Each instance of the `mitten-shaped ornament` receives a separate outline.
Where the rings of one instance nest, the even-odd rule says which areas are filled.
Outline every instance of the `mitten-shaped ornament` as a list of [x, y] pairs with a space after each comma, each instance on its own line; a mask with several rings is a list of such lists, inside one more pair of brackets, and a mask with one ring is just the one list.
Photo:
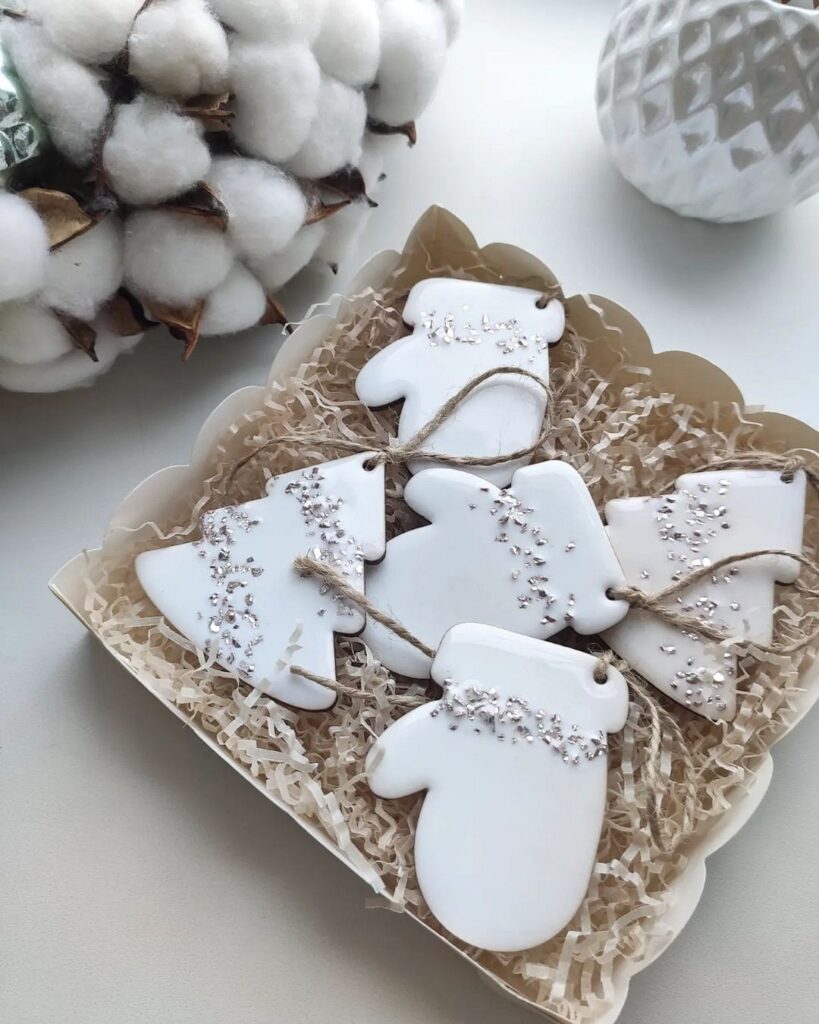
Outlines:
[[[428, 469], [408, 481], [404, 500], [431, 524], [391, 539], [384, 562], [368, 571], [368, 595], [373, 604], [393, 617], [434, 650], [449, 627], [464, 622], [480, 622], [545, 639], [569, 626], [584, 634], [598, 633], [622, 619], [628, 604], [607, 598], [606, 590], [625, 581], [588, 490], [579, 474], [566, 463], [551, 461], [517, 470], [509, 490], [502, 490], [473, 475], [446, 468]], [[375, 621], [369, 621], [363, 637], [377, 658], [392, 671], [415, 678], [428, 677], [430, 661], [424, 654]]]
[[136, 570], [144, 591], [162, 613], [198, 648], [240, 678], [285, 703], [311, 710], [328, 708], [336, 700], [333, 690], [291, 672], [293, 665], [331, 679], [335, 674], [333, 633], [355, 634], [363, 627], [363, 615], [324, 584], [294, 573], [293, 559], [306, 554], [329, 565], [357, 589], [363, 591], [365, 561], [383, 557], [385, 541], [383, 467], [364, 469], [368, 455], [356, 455], [272, 478], [263, 498], [203, 514], [200, 541], [143, 553], [136, 559]]
[[[729, 470], [686, 474], [677, 480], [675, 493], [658, 498], [630, 498], [613, 500], [606, 505], [609, 536], [629, 583], [648, 593], [656, 593], [725, 557], [772, 549], [801, 553], [806, 483], [802, 470], [789, 479], [774, 471]], [[737, 657], [725, 647], [667, 623], [650, 611], [634, 610], [604, 636], [607, 643], [654, 686], [694, 712], [714, 720], [731, 720], [736, 712]], [[798, 562], [778, 555], [764, 555], [720, 569], [666, 602], [671, 609], [693, 616], [730, 637], [770, 643], [772, 638], [775, 582], [793, 582], [798, 574]]]
[[444, 689], [443, 698], [413, 710], [385, 731], [367, 757], [369, 787], [380, 797], [391, 799], [426, 790], [415, 834], [415, 866], [421, 892], [436, 918], [463, 942], [490, 950], [510, 952], [536, 946], [560, 932], [575, 914], [588, 887], [603, 822], [606, 800], [608, 735], [624, 728], [629, 700], [623, 675], [609, 667], [604, 682], [595, 681], [595, 658], [588, 654], [482, 625], [461, 624], [447, 633], [432, 665], [432, 676]]
[[[445, 402], [481, 373], [500, 367], [521, 368], [541, 378], [544, 387], [526, 376], [504, 375], [488, 379], [466, 397], [424, 443], [424, 449], [461, 457], [497, 456], [533, 445], [541, 433], [546, 405], [545, 387], [549, 379], [549, 346], [561, 340], [566, 320], [562, 303], [555, 299], [541, 308], [542, 293], [520, 288], [451, 279], [428, 279], [411, 289], [403, 314], [413, 333], [382, 350], [365, 365], [355, 382], [358, 396], [367, 405], [377, 407], [403, 399], [398, 429], [399, 443], [404, 443], [433, 418]], [[531, 460], [527, 457], [491, 467], [476, 466], [474, 471], [499, 486], [508, 485], [514, 471]], [[429, 464], [415, 458], [408, 462], [413, 473]]]

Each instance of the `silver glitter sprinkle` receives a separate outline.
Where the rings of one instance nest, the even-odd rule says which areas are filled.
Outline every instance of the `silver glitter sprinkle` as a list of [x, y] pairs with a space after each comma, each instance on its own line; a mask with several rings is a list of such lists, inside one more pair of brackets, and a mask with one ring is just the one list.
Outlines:
[[473, 683], [460, 689], [449, 680], [445, 684], [443, 696], [432, 716], [437, 718], [442, 712], [450, 731], [456, 731], [463, 720], [472, 726], [471, 734], [493, 737], [498, 741], [516, 744], [519, 740], [532, 747], [537, 743], [550, 749], [560, 757], [563, 763], [573, 766], [607, 756], [608, 750], [606, 734], [601, 731], [589, 732], [581, 730], [578, 725], [564, 726], [560, 715], [532, 707], [528, 701], [516, 696], [502, 697], [495, 688], [485, 690]]

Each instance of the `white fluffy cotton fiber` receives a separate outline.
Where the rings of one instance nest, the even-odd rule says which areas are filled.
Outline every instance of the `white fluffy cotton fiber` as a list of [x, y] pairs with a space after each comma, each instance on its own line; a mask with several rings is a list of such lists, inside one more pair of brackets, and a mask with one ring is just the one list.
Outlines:
[[204, 336], [236, 333], [256, 325], [265, 313], [267, 302], [265, 292], [256, 278], [242, 264], [235, 264], [223, 282], [209, 295], [204, 308], [201, 324], [201, 331]]
[[236, 115], [231, 129], [239, 144], [251, 153], [276, 163], [291, 159], [305, 142], [317, 111], [321, 77], [318, 64], [308, 46], [299, 44], [277, 46], [265, 43], [246, 42], [240, 39], [231, 44], [231, 76], [236, 105]]
[[277, 42], [302, 41], [312, 42], [320, 30], [323, 14], [329, 0], [210, 0], [210, 4], [224, 23], [238, 32], [251, 38], [272, 40]]
[[45, 227], [31, 206], [24, 200], [13, 194], [0, 193], [0, 303], [27, 298], [40, 289], [45, 275], [45, 270], [49, 255], [49, 242]]
[[55, 146], [75, 163], [86, 164], [91, 160], [98, 135], [109, 110], [109, 99], [101, 84], [101, 74], [84, 66], [54, 47], [41, 27], [30, 22], [6, 19], [2, 38], [8, 47], [14, 64], [25, 83], [27, 92], [38, 115], [47, 123], [50, 136]]
[[326, 9], [320, 32], [314, 46], [314, 53], [324, 72], [351, 86], [361, 86], [371, 83], [375, 78], [379, 62], [380, 46], [380, 27], [376, 0], [331, 0]]
[[48, 362], [33, 364], [15, 363], [3, 358], [0, 351], [0, 386], [9, 390], [36, 393], [49, 393], [92, 384], [96, 378], [107, 371], [119, 356], [132, 350], [142, 338], [141, 334], [126, 338], [122, 338], [95, 324], [97, 335], [95, 347], [98, 361], [92, 361], [84, 351], [73, 349]]
[[225, 279], [233, 263], [234, 255], [225, 234], [196, 216], [157, 210], [150, 210], [134, 213], [126, 223], [124, 258], [126, 283], [139, 295], [178, 307], [184, 307], [208, 295]]
[[109, 61], [124, 49], [134, 18], [145, 0], [27, 0], [26, 10], [42, 23], [56, 45], [86, 63], [100, 64]]
[[302, 190], [294, 179], [277, 168], [262, 161], [238, 156], [223, 156], [214, 159], [207, 179], [228, 211], [230, 237], [237, 251], [244, 257], [262, 258], [282, 249], [290, 242], [304, 222], [308, 212], [308, 204]]
[[304, 143], [288, 165], [295, 174], [315, 180], [321, 179], [346, 166], [356, 166], [361, 154], [361, 145], [367, 116], [366, 105], [362, 93], [323, 73], [321, 80], [317, 112]]
[[122, 226], [116, 216], [110, 214], [89, 231], [60, 247], [49, 255], [41, 300], [45, 305], [83, 320], [91, 321], [103, 303], [116, 292], [122, 282], [123, 268], [123, 254]]
[[116, 107], [113, 128], [103, 147], [103, 166], [114, 190], [126, 202], [136, 205], [149, 205], [168, 200], [189, 190], [207, 175], [211, 161], [209, 149], [202, 138], [202, 127], [196, 120], [182, 116], [168, 103], [147, 94], [141, 94], [129, 104]]
[[129, 42], [129, 71], [148, 89], [169, 97], [186, 98], [201, 94], [217, 94], [226, 89], [228, 80], [228, 46], [226, 34], [203, 0], [158, 0], [143, 11], [136, 20]]
[[250, 265], [252, 270], [269, 294], [280, 288], [311, 262], [323, 240], [327, 230], [327, 222], [323, 221], [310, 225], [304, 226], [285, 249], [262, 260], [252, 261]]
[[74, 348], [71, 338], [53, 313], [39, 305], [30, 302], [5, 304], [0, 309], [0, 358], [15, 364], [26, 365], [41, 363], [60, 357]]
[[373, 118], [390, 125], [399, 125], [415, 120], [423, 111], [432, 97], [443, 69], [447, 50], [447, 33], [443, 13], [436, 0], [385, 0], [381, 7], [381, 58], [375, 86], [368, 94], [368, 105]]

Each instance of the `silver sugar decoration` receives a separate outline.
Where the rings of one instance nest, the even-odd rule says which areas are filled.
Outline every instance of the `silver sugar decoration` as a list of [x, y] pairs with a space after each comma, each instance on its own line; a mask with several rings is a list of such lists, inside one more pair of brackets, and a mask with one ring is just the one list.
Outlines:
[[471, 735], [482, 735], [493, 738], [500, 742], [546, 747], [558, 755], [565, 764], [576, 766], [582, 762], [605, 758], [608, 752], [607, 737], [603, 731], [586, 732], [577, 725], [566, 726], [557, 713], [534, 707], [525, 699], [512, 695], [505, 697], [494, 688], [486, 690], [473, 683], [460, 687], [451, 680], [446, 680], [440, 704], [431, 712], [432, 717], [442, 717], [451, 731], [458, 731], [463, 725]]
[[235, 545], [237, 531], [248, 533], [261, 522], [242, 508], [229, 507], [216, 511], [205, 512], [200, 519], [201, 539], [193, 544], [200, 557], [209, 560], [210, 578], [215, 589], [208, 595], [206, 612], [199, 614], [199, 618], [208, 618], [208, 630], [213, 636], [206, 646], [206, 652], [226, 667], [236, 670], [242, 677], [251, 680], [256, 669], [252, 661], [254, 649], [264, 638], [258, 631], [259, 623], [253, 608], [255, 599], [252, 589], [252, 582], [263, 574], [264, 570], [251, 555], [241, 562], [234, 561], [232, 549]]
[[[304, 471], [299, 478], [286, 485], [285, 492], [298, 500], [308, 537], [318, 536], [320, 543], [313, 546], [308, 553], [312, 558], [330, 567], [342, 576], [363, 578], [365, 561], [363, 552], [354, 537], [347, 532], [340, 515], [344, 503], [342, 498], [327, 494], [323, 487], [325, 479], [320, 466], [314, 466]], [[333, 595], [339, 614], [350, 616], [356, 611], [341, 595]], [[333, 589], [324, 582], [320, 587], [320, 593], [325, 596]]]
[[[520, 349], [530, 349], [536, 352], [542, 352], [550, 346], [545, 336], [538, 334], [527, 334], [515, 317], [502, 321], [493, 321], [484, 313], [476, 327], [470, 322], [459, 328], [453, 313], [446, 313], [438, 320], [434, 311], [421, 313], [421, 323], [431, 347], [447, 346], [453, 344], [480, 345], [485, 339], [493, 342], [502, 355], [509, 355]], [[469, 307], [465, 306], [463, 310], [468, 311]]]

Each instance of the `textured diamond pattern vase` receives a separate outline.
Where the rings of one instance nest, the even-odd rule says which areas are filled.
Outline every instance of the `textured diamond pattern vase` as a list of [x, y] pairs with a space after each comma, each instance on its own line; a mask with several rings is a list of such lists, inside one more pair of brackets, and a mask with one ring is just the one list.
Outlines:
[[770, 214], [819, 191], [819, 11], [786, 6], [775, 0], [621, 0], [600, 59], [597, 89], [598, 116], [603, 138], [616, 165], [629, 182], [655, 202], [684, 215], [719, 222], [748, 220]]

